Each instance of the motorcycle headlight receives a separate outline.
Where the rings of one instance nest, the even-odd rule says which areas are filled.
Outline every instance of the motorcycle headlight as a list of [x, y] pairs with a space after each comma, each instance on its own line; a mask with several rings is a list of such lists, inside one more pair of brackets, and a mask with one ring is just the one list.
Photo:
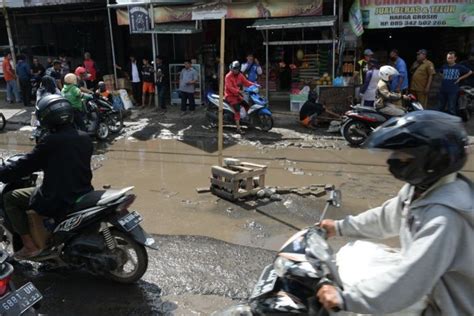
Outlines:
[[292, 266], [293, 266], [293, 262], [287, 259], [280, 256], [278, 256], [273, 265], [274, 265], [274, 269], [277, 275], [281, 277], [283, 277], [286, 273], [288, 269]]
[[313, 233], [308, 239], [308, 246], [310, 251], [313, 256], [323, 261], [329, 261], [331, 258], [330, 252], [330, 248], [326, 241], [318, 234], [317, 233]]

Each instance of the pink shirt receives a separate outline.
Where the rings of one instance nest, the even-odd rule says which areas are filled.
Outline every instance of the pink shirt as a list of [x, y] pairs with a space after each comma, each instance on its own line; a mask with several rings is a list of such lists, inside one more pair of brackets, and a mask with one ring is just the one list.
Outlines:
[[97, 80], [96, 79], [97, 72], [95, 66], [95, 62], [91, 59], [87, 59], [89, 60], [84, 60], [84, 66], [89, 74], [90, 74], [90, 77], [87, 79], [91, 81]]

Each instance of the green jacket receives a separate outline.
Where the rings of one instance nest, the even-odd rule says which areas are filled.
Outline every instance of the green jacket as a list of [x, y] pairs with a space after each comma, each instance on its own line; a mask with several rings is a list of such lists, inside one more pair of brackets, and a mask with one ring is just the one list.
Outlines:
[[76, 85], [66, 84], [65, 83], [61, 92], [62, 96], [66, 98], [72, 105], [75, 110], [83, 111], [83, 107], [82, 98], [83, 93], [80, 90]]

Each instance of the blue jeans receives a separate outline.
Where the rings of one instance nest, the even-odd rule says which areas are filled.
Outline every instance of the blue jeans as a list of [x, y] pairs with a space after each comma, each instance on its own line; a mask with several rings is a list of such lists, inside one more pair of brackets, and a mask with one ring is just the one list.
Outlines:
[[7, 102], [12, 102], [14, 101], [18, 103], [22, 100], [21, 99], [20, 94], [18, 89], [16, 80], [10, 80], [6, 81], [6, 86]]
[[444, 92], [440, 92], [438, 98], [438, 105], [436, 109], [436, 110], [446, 112], [453, 115], [457, 115], [458, 111], [458, 107], [457, 103], [458, 97], [458, 92], [450, 93]]
[[166, 109], [165, 98], [165, 89], [166, 89], [164, 84], [160, 83], [158, 84], [157, 85], [157, 92], [159, 100], [159, 105], [162, 109]]

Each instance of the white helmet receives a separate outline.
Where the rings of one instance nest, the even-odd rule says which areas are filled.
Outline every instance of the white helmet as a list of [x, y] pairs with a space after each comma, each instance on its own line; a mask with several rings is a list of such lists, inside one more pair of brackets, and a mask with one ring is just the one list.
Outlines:
[[381, 79], [385, 81], [389, 81], [390, 80], [390, 76], [394, 76], [399, 75], [399, 73], [394, 67], [390, 66], [382, 66], [379, 71], [379, 75]]

